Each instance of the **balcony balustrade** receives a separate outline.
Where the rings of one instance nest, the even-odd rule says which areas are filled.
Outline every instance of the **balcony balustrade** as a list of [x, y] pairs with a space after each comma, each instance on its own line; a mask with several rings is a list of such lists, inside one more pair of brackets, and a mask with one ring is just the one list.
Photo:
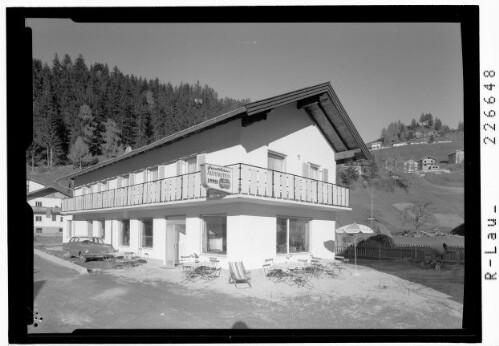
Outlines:
[[[286, 201], [293, 201], [330, 206], [349, 207], [349, 189], [343, 186], [291, 174], [245, 164], [235, 164], [227, 166], [233, 169], [231, 193], [235, 195], [250, 196]], [[96, 210], [157, 204], [162, 203], [171, 203], [207, 198], [207, 189], [201, 185], [201, 171], [177, 176], [89, 194], [62, 200], [62, 212]]]

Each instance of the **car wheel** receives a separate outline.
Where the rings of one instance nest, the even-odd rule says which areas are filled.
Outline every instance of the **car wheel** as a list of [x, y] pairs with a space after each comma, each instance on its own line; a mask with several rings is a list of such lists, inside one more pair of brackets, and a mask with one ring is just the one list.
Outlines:
[[82, 254], [81, 256], [81, 252], [79, 255], [80, 262], [84, 263], [87, 261], [87, 257], [86, 259]]

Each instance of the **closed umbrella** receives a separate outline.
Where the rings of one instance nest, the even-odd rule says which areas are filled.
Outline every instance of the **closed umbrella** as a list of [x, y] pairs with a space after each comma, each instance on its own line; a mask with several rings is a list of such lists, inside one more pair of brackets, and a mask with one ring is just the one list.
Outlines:
[[372, 229], [367, 226], [355, 223], [347, 225], [346, 225], [336, 229], [337, 234], [338, 233], [355, 234], [354, 243], [355, 268], [356, 271], [357, 269], [357, 259], [356, 250], [357, 238], [357, 234], [360, 234], [375, 233]]

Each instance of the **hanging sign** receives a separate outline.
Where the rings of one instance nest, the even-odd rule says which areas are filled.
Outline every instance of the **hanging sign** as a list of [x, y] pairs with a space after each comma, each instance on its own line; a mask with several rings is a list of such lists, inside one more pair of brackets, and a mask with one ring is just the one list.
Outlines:
[[205, 163], [200, 165], [201, 171], [201, 182], [204, 187], [210, 189], [221, 191], [228, 193], [232, 193], [232, 182], [233, 172], [232, 168]]

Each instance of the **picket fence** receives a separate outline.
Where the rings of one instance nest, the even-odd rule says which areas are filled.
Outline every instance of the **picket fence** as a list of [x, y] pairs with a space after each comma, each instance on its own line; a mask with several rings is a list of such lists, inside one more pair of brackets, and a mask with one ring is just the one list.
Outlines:
[[[423, 261], [425, 258], [425, 254], [431, 253], [431, 247], [426, 245], [400, 245], [386, 246], [361, 243], [357, 245], [357, 258], [381, 259], [413, 259], [417, 261]], [[449, 246], [448, 251], [443, 258], [444, 262], [449, 263], [465, 263], [465, 254], [464, 247], [454, 246]], [[354, 259], [354, 246], [352, 245], [336, 246], [336, 254], [342, 256]]]

